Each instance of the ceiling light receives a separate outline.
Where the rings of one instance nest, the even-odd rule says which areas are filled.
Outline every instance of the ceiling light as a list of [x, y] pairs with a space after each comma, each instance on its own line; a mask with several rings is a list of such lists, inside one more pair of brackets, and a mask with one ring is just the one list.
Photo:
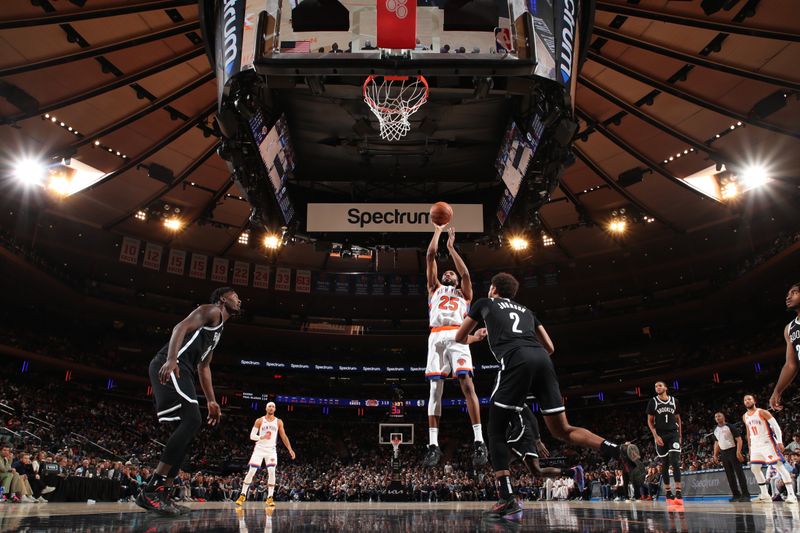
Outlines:
[[41, 185], [43, 184], [47, 173], [47, 169], [44, 163], [38, 160], [29, 158], [25, 158], [14, 164], [14, 177], [26, 186]]
[[142, 210], [140, 210], [135, 213], [135, 218], [138, 220], [142, 221], [146, 221], [147, 217], [147, 213]]
[[516, 251], [520, 251], [524, 250], [528, 248], [529, 244], [527, 240], [521, 237], [512, 237], [509, 242], [512, 250]]
[[168, 229], [172, 231], [176, 231], [180, 230], [183, 226], [183, 221], [176, 217], [172, 217], [164, 219], [164, 226]]
[[238, 238], [238, 242], [239, 244], [248, 245], [249, 243], [249, 232], [242, 232]]
[[543, 233], [542, 236], [542, 243], [544, 247], [549, 247], [555, 245], [555, 242], [553, 238], [547, 234]]
[[742, 173], [738, 176], [747, 190], [762, 186], [768, 182], [769, 180], [767, 173], [767, 169], [763, 166], [759, 165], [753, 165], [745, 168]]
[[608, 226], [608, 230], [612, 233], [620, 235], [626, 232], [627, 224], [625, 218], [616, 218], [611, 220]]
[[281, 238], [274, 234], [270, 234], [265, 237], [263, 242], [265, 247], [270, 250], [274, 250], [278, 249], [281, 245]]
[[735, 181], [729, 181], [722, 187], [721, 192], [721, 198], [725, 200], [729, 200], [734, 198], [739, 195], [739, 189]]

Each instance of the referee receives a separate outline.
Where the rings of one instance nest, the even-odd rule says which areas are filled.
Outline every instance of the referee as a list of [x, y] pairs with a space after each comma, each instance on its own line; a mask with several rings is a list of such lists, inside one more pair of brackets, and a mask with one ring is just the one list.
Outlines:
[[732, 493], [731, 502], [750, 502], [750, 497], [744, 472], [740, 463], [746, 462], [742, 452], [743, 440], [738, 430], [732, 425], [727, 423], [723, 413], [717, 412], [714, 417], [717, 424], [713, 434], [715, 439], [713, 457], [714, 461], [718, 463], [720, 455]]

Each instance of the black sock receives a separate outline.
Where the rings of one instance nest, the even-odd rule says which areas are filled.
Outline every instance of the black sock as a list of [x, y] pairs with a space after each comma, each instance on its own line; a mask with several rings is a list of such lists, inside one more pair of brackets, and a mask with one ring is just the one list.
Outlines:
[[513, 495], [513, 491], [510, 476], [506, 475], [507, 476], [502, 476], [496, 479], [496, 483], [498, 494], [500, 499], [510, 499]]
[[146, 490], [151, 491], [160, 486], [164, 484], [167, 477], [154, 472], [152, 475], [145, 488]]
[[676, 498], [678, 499], [682, 499], [682, 491], [681, 489], [677, 489], [676, 492]]
[[619, 457], [619, 449], [618, 445], [607, 440], [604, 440], [601, 444], [600, 451], [601, 455], [606, 459], [613, 459]]

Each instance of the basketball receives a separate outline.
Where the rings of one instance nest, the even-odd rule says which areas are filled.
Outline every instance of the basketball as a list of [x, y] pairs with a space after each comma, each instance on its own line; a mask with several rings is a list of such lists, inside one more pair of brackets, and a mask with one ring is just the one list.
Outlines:
[[453, 213], [453, 209], [448, 203], [440, 201], [432, 205], [430, 209], [430, 219], [432, 223], [440, 226], [448, 224], [452, 219]]

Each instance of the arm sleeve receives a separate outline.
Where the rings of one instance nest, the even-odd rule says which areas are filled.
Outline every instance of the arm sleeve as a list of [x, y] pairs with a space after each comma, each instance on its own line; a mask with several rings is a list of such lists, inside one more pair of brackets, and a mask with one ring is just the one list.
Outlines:
[[773, 432], [776, 442], [782, 443], [783, 441], [782, 436], [782, 432], [778, 424], [776, 419], [773, 417], [768, 420], [768, 423]]
[[468, 314], [469, 317], [478, 322], [483, 321], [484, 313], [484, 309], [486, 309], [489, 302], [489, 298], [482, 298], [471, 304]]
[[258, 429], [256, 426], [252, 427], [250, 435], [250, 439], [253, 441], [257, 441], [259, 440]]

